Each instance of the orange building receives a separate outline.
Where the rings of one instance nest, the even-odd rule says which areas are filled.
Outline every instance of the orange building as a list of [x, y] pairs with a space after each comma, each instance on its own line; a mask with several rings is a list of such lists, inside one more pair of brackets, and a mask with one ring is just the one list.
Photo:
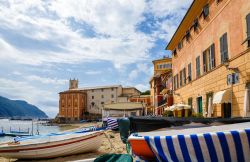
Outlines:
[[172, 61], [173, 69], [172, 69], [174, 84], [174, 104], [182, 103], [191, 105], [193, 114], [199, 114], [205, 117], [239, 117], [250, 116], [250, 47], [250, 0], [194, 0], [172, 38], [166, 48], [172, 51]]
[[129, 98], [129, 102], [142, 103], [143, 103], [144, 106], [145, 104], [145, 113], [144, 115], [152, 114], [153, 112], [153, 110], [151, 104], [150, 95], [140, 95], [138, 96], [133, 96]]
[[62, 120], [79, 120], [83, 119], [84, 113], [87, 109], [87, 94], [85, 91], [73, 90], [77, 88], [78, 82], [77, 80], [70, 80], [70, 89], [66, 91], [62, 92], [59, 93], [59, 115], [58, 117]]
[[165, 108], [171, 104], [172, 104], [172, 92], [171, 94], [172, 86], [172, 65], [171, 58], [164, 57], [164, 58], [156, 60], [153, 61], [154, 67], [154, 74], [150, 81], [150, 89], [151, 101], [153, 108], [153, 114], [158, 115], [162, 115], [164, 111], [164, 107]]

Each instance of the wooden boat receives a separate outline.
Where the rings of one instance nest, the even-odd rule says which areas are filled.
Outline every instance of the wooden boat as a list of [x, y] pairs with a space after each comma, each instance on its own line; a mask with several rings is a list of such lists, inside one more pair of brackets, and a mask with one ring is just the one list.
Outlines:
[[103, 133], [103, 129], [98, 131], [87, 132], [83, 131], [54, 134], [36, 136], [17, 139], [15, 142], [11, 142], [5, 143], [0, 144], [0, 157], [19, 159], [36, 159], [51, 158], [58, 157], [75, 154], [89, 152], [96, 150], [100, 147], [101, 143], [101, 136]]
[[137, 133], [131, 134], [128, 140], [132, 148], [132, 152], [136, 155], [138, 159], [148, 160], [167, 161], [234, 161], [250, 161], [250, 121], [245, 123], [232, 124], [217, 126], [205, 127], [188, 129], [178, 130], [161, 131], [147, 132]]

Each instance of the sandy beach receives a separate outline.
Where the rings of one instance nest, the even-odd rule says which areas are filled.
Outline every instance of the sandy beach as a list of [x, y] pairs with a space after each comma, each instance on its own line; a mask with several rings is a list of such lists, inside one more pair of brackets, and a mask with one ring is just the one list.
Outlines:
[[[86, 159], [90, 158], [94, 158], [107, 153], [126, 153], [126, 149], [125, 144], [124, 145], [120, 139], [120, 135], [119, 132], [115, 132], [110, 130], [111, 131], [106, 132], [106, 134], [111, 138], [109, 138], [113, 146], [112, 148], [108, 139], [105, 135], [102, 135], [102, 144], [100, 148], [95, 152], [86, 153], [82, 154], [73, 155], [64, 157], [60, 157], [51, 159], [35, 160], [28, 160], [31, 162], [36, 162], [34, 161], [43, 162], [59, 162], [74, 161]], [[84, 123], [82, 124], [67, 124], [61, 125], [59, 126], [65, 127], [65, 131], [69, 131], [85, 127], [92, 126], [101, 126], [101, 123]], [[0, 162], [24, 162], [23, 160], [9, 159], [1, 158], [0, 156]]]

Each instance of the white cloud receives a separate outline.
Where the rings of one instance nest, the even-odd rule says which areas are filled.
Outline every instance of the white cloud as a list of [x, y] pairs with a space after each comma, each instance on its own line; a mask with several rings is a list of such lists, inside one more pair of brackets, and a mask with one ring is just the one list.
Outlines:
[[62, 79], [52, 78], [46, 77], [42, 77], [35, 75], [29, 75], [31, 76], [26, 76], [25, 78], [30, 81], [36, 81], [40, 82], [44, 84], [48, 84], [61, 85], [65, 85], [68, 81], [69, 80]]
[[[145, 6], [144, 0], [136, 1], [112, 1], [108, 2], [104, 1], [94, 1], [54, 1], [47, 3], [42, 1], [22, 3], [22, 1], [11, 1], [10, 8], [0, 4], [1, 15], [0, 16], [0, 25], [7, 30], [13, 30], [27, 38], [40, 41], [45, 41], [60, 49], [55, 51], [51, 50], [42, 50], [38, 49], [34, 50], [18, 48], [2, 39], [0, 45], [5, 47], [0, 53], [0, 56], [7, 52], [11, 55], [4, 59], [15, 58], [16, 62], [24, 64], [37, 65], [48, 63], [64, 63], [73, 64], [88, 61], [104, 60], [112, 62], [117, 69], [124, 65], [144, 60], [149, 56], [148, 50], [154, 46], [153, 39], [149, 36], [143, 33], [136, 31], [136, 25], [143, 20], [143, 13]], [[78, 30], [73, 30], [71, 25], [67, 22], [69, 18], [74, 18], [79, 23], [85, 22], [92, 27], [97, 36], [91, 38], [81, 35]], [[51, 16], [52, 13], [57, 16]]]
[[[32, 86], [29, 82], [19, 81], [15, 81], [10, 79], [6, 79], [0, 78], [0, 95], [7, 97], [11, 99], [25, 100], [31, 104], [38, 106], [42, 110], [46, 112], [49, 111], [53, 111], [54, 113], [48, 115], [53, 115], [52, 118], [58, 111], [58, 106], [53, 106], [58, 104], [58, 94], [56, 93], [51, 92], [38, 87]], [[53, 110], [47, 107], [51, 106], [47, 103], [52, 103]]]
[[85, 74], [90, 75], [94, 75], [103, 73], [100, 71], [96, 71], [88, 70], [90, 71], [86, 71]]
[[139, 84], [135, 85], [136, 88], [142, 92], [147, 91], [145, 90], [149, 90], [149, 84]]

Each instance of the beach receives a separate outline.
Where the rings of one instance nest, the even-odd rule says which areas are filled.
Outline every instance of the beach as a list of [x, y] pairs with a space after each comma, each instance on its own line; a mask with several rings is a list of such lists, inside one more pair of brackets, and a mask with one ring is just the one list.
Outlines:
[[[42, 162], [59, 162], [57, 161], [63, 162], [70, 161], [74, 161], [92, 158], [95, 158], [101, 155], [108, 153], [126, 153], [126, 149], [125, 144], [124, 145], [120, 139], [120, 135], [119, 132], [115, 132], [110, 130], [106, 132], [106, 135], [110, 137], [111, 138], [109, 138], [113, 146], [114, 147], [111, 146], [109, 141], [107, 137], [104, 135], [102, 135], [102, 142], [101, 146], [97, 151], [88, 153], [73, 155], [64, 157], [60, 157], [51, 159], [33, 160], [28, 160], [31, 162], [37, 161]], [[60, 125], [58, 126], [65, 127], [65, 131], [70, 131], [85, 127], [92, 126], [100, 126], [101, 124], [102, 123], [98, 123], [94, 122], [96, 123], [68, 124]], [[9, 159], [1, 158], [0, 156], [0, 162], [24, 162], [24, 160]], [[66, 128], [72, 128], [67, 130], [66, 129]]]

